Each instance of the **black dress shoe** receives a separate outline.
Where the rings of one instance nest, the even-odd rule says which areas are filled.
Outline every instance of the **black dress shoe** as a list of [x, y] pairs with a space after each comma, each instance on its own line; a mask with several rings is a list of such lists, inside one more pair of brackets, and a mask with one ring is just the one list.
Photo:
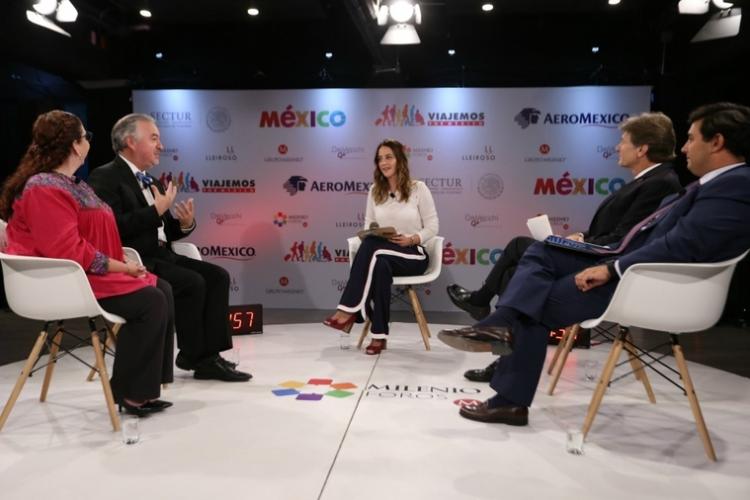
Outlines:
[[438, 334], [438, 338], [444, 343], [456, 349], [469, 352], [491, 352], [497, 355], [508, 355], [512, 353], [512, 348], [513, 340], [511, 332], [508, 328], [495, 326], [482, 327], [476, 326], [450, 330], [441, 330]]
[[528, 408], [523, 406], [502, 406], [495, 408], [489, 408], [487, 402], [483, 402], [476, 405], [465, 406], [460, 409], [460, 415], [467, 419], [489, 423], [503, 423], [509, 425], [520, 426], [524, 426], [528, 424]]
[[132, 405], [123, 399], [117, 399], [116, 402], [117, 403], [119, 412], [125, 412], [125, 413], [139, 417], [144, 417], [156, 412], [161, 411], [161, 409], [157, 410], [152, 407], [148, 407], [144, 404], [139, 406]]
[[219, 362], [221, 363], [225, 366], [232, 369], [236, 369], [238, 365], [238, 364], [225, 359], [220, 356], [218, 356]]
[[143, 404], [141, 408], [151, 408], [155, 412], [161, 411], [172, 406], [173, 406], [173, 402], [157, 399], [155, 400], [149, 401]]
[[190, 371], [195, 369], [196, 364], [188, 359], [182, 352], [179, 352], [176, 358], [175, 363], [177, 367], [183, 370]]
[[470, 316], [476, 320], [482, 320], [490, 314], [490, 305], [480, 306], [475, 305], [470, 302], [472, 292], [471, 292], [456, 284], [453, 284], [447, 287], [448, 296], [455, 306], [465, 311], [470, 314]]
[[476, 382], [490, 382], [494, 374], [496, 366], [497, 366], [498, 360], [495, 361], [483, 369], [475, 369], [469, 370], [464, 373], [464, 377], [469, 380]]
[[243, 382], [251, 379], [252, 375], [227, 366], [221, 362], [220, 356], [215, 356], [200, 363], [195, 369], [194, 378], [204, 380], [212, 379], [230, 382]]

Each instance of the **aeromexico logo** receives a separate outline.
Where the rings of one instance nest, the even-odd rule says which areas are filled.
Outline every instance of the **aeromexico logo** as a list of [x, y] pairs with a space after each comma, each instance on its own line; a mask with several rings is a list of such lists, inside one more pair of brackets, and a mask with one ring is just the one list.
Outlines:
[[353, 194], [368, 194], [371, 182], [349, 180], [337, 181], [309, 179], [300, 175], [293, 175], [286, 180], [282, 186], [284, 190], [288, 192], [290, 196], [294, 196], [303, 191], [320, 192], [331, 192]]
[[606, 128], [617, 128], [620, 123], [629, 117], [629, 113], [612, 113], [590, 112], [564, 113], [544, 113], [539, 109], [532, 107], [524, 108], [514, 116], [514, 120], [522, 129], [526, 129], [530, 126], [541, 123], [547, 125], [577, 125], [589, 127], [590, 126]]
[[485, 116], [484, 111], [470, 110], [444, 110], [428, 111], [425, 116], [416, 105], [407, 103], [402, 105], [392, 104], [386, 105], [374, 122], [375, 126], [388, 127], [442, 126], [484, 126]]

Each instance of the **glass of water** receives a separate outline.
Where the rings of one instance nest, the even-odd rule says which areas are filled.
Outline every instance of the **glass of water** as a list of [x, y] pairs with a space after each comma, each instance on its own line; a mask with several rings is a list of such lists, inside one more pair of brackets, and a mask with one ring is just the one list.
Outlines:
[[585, 379], [590, 382], [596, 381], [600, 374], [600, 366], [598, 361], [588, 360], [583, 363], [584, 373]]
[[571, 454], [576, 455], [584, 455], [583, 446], [584, 439], [582, 431], [578, 429], [569, 429], [566, 433], [566, 451]]
[[121, 428], [122, 440], [124, 444], [129, 445], [138, 443], [140, 438], [139, 433], [139, 418], [134, 415], [126, 415], [121, 418]]
[[351, 347], [351, 343], [350, 334], [346, 332], [342, 331], [341, 330], [339, 338], [340, 342], [340, 349], [345, 350], [349, 350]]

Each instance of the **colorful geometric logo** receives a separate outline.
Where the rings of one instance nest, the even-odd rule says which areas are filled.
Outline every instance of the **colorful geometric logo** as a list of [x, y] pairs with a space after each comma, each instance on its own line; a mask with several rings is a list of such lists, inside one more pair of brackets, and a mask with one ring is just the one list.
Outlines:
[[274, 219], [273, 223], [279, 227], [280, 227], [284, 226], [287, 222], [287, 218], [288, 219], [287, 215], [282, 212], [277, 212], [274, 218]]
[[271, 391], [276, 397], [294, 397], [294, 399], [301, 401], [320, 401], [325, 396], [342, 399], [356, 394], [349, 390], [356, 389], [356, 385], [350, 382], [338, 382], [334, 383], [333, 379], [325, 378], [312, 378], [305, 382], [290, 380], [278, 384], [279, 388]]

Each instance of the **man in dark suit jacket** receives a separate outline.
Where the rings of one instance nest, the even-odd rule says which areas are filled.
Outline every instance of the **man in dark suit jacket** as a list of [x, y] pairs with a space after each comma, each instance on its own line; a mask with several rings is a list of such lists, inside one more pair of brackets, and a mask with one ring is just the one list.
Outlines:
[[[634, 179], [617, 191], [609, 195], [598, 207], [587, 232], [568, 235], [570, 239], [604, 245], [619, 241], [633, 226], [656, 208], [664, 197], [681, 189], [679, 181], [670, 164], [666, 163], [674, 158], [676, 139], [671, 120], [662, 113], [645, 113], [627, 120], [620, 126], [622, 132], [621, 141], [616, 147], [619, 165], [630, 170]], [[449, 297], [455, 305], [471, 314], [474, 319], [481, 320], [489, 314], [491, 301], [495, 295], [501, 296], [524, 253], [535, 242], [532, 238], [520, 236], [510, 241], [480, 289], [472, 292], [456, 284], [450, 285], [447, 289]], [[469, 380], [487, 382], [491, 380], [497, 361], [485, 368], [466, 371], [465, 376]]]
[[166, 187], [145, 171], [159, 163], [162, 147], [158, 128], [150, 115], [130, 114], [118, 120], [112, 131], [112, 145], [117, 156], [113, 161], [93, 170], [88, 181], [99, 197], [109, 204], [115, 216], [123, 245], [135, 248], [150, 271], [169, 282], [174, 292], [178, 346], [177, 366], [182, 369], [193, 370], [195, 379], [215, 379], [232, 382], [249, 380], [252, 375], [237, 370], [235, 365], [222, 358], [219, 353], [232, 347], [232, 339], [228, 328], [229, 274], [222, 268], [210, 263], [181, 256], [172, 251], [170, 243], [185, 237], [195, 229], [193, 200], [175, 203], [177, 189], [171, 182]]
[[548, 331], [601, 315], [607, 307], [620, 276], [633, 264], [647, 262], [716, 262], [735, 257], [750, 247], [750, 169], [745, 163], [750, 147], [750, 108], [730, 103], [718, 103], [697, 108], [690, 116], [688, 138], [682, 150], [687, 156], [689, 170], [701, 179], [677, 195], [665, 198], [661, 208], [634, 226], [637, 231], [627, 235], [615, 248], [624, 248], [615, 260], [603, 261], [598, 257], [551, 247], [537, 242], [526, 251], [514, 276], [491, 316], [469, 328], [441, 331], [438, 337], [452, 347], [472, 351], [490, 350], [486, 346], [493, 343], [496, 350], [513, 351], [495, 371], [490, 386], [498, 393], [482, 404], [461, 408], [460, 414], [466, 418], [487, 422], [527, 425], [528, 413], [543, 367]]

